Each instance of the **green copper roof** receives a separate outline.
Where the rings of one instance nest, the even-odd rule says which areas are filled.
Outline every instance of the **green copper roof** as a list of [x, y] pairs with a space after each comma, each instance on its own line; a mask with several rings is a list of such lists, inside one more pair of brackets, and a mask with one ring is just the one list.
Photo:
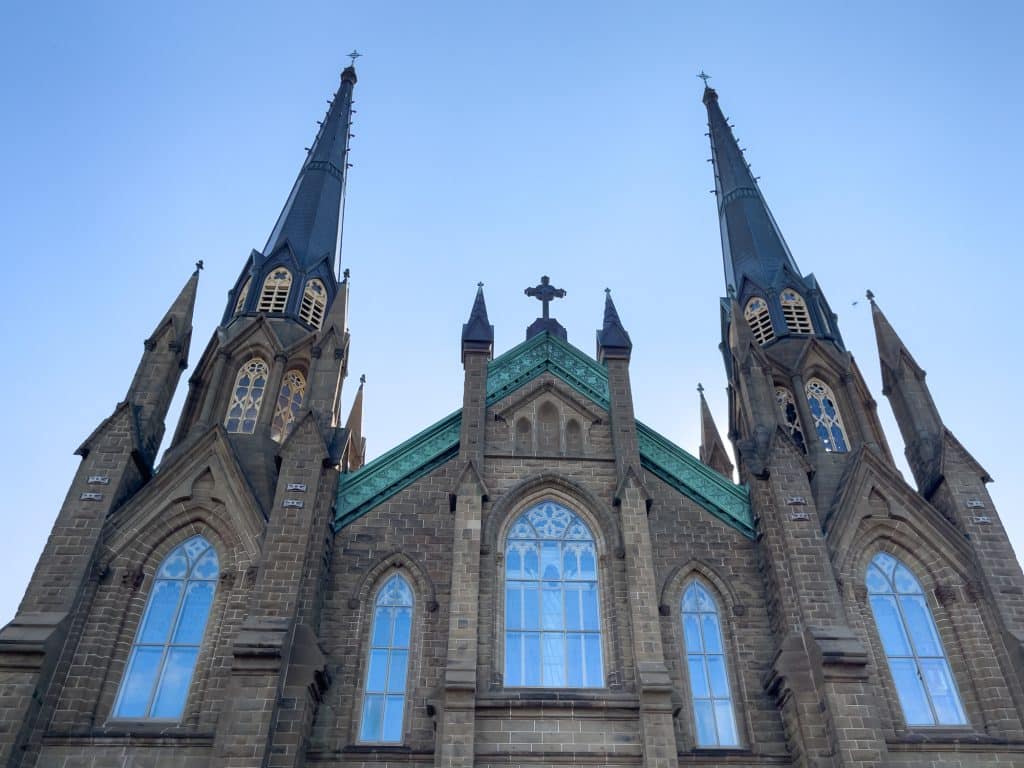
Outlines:
[[[354, 472], [342, 475], [339, 487], [334, 526], [337, 531], [457, 454], [461, 422], [461, 411], [457, 411]], [[544, 332], [503, 354], [488, 365], [487, 406], [492, 405], [545, 372], [550, 372], [605, 410], [609, 409], [609, 387], [605, 368], [568, 343]], [[712, 514], [750, 537], [754, 531], [746, 486], [735, 485], [644, 424], [637, 422], [639, 448], [643, 467], [702, 506]]]

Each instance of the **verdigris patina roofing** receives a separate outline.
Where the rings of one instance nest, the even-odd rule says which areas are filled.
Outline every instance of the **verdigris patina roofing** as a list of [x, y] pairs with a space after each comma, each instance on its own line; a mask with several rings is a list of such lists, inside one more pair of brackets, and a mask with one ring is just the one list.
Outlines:
[[[458, 450], [462, 411], [456, 411], [358, 470], [341, 476], [334, 523], [335, 530], [341, 529], [456, 455]], [[606, 369], [581, 351], [545, 331], [509, 351], [489, 363], [487, 386], [487, 406], [492, 405], [545, 372], [551, 373], [605, 410], [609, 408], [609, 389]], [[748, 489], [734, 484], [701, 463], [698, 459], [642, 423], [636, 422], [642, 467], [696, 502], [710, 513], [751, 538], [754, 532]]]

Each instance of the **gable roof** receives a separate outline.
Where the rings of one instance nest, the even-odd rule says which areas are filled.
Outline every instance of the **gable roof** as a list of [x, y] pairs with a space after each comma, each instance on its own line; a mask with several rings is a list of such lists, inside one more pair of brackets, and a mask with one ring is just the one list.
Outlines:
[[[334, 528], [339, 530], [456, 455], [458, 451], [462, 410], [451, 414], [354, 472], [342, 475], [339, 485]], [[573, 346], [546, 331], [509, 350], [489, 363], [486, 402], [489, 407], [542, 374], [548, 371], [606, 411], [609, 407], [609, 388], [606, 368]], [[704, 465], [699, 460], [638, 420], [636, 424], [642, 466], [672, 487], [695, 501], [710, 513], [749, 537], [754, 535], [748, 488], [734, 484]]]

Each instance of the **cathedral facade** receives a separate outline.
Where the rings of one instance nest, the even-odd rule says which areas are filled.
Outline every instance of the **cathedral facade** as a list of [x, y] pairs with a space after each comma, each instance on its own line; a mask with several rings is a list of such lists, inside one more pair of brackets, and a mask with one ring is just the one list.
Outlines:
[[15, 619], [0, 631], [0, 761], [9, 766], [624, 766], [1024, 766], [1024, 577], [985, 485], [991, 478], [944, 424], [919, 364], [871, 299], [884, 387], [906, 445], [913, 486], [897, 470], [870, 393], [816, 279], [799, 271], [710, 87], [704, 88], [726, 274], [721, 346], [729, 392], [728, 434], [739, 466], [734, 468], [702, 394], [700, 457], [694, 457], [634, 417], [630, 380], [631, 338], [608, 293], [594, 356], [568, 343], [550, 305], [561, 293], [546, 277], [529, 290], [544, 306], [522, 343], [497, 355], [481, 285], [461, 332], [463, 408], [366, 463], [361, 388], [347, 417], [338, 412], [349, 356], [348, 279], [335, 276], [356, 70], [348, 68], [265, 248], [251, 253], [230, 293], [221, 322], [196, 364], [177, 428], [157, 467], [167, 411], [189, 354], [198, 268], [150, 335], [127, 396], [79, 447], [81, 462]]

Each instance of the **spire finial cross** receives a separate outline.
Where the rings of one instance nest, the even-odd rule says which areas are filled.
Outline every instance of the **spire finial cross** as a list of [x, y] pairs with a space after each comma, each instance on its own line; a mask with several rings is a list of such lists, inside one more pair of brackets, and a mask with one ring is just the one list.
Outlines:
[[701, 394], [703, 394], [705, 390], [704, 390], [702, 383], [698, 383], [697, 387], [697, 391]]
[[351, 66], [355, 66], [356, 59], [362, 57], [363, 55], [359, 53], [355, 48], [348, 56], [351, 60]]
[[365, 374], [361, 374], [359, 379], [360, 385], [364, 385], [366, 382], [366, 376]]
[[545, 320], [549, 319], [549, 303], [555, 298], [563, 298], [567, 292], [563, 289], [558, 289], [550, 285], [550, 278], [545, 275], [541, 277], [540, 284], [534, 287], [525, 289], [524, 293], [528, 296], [534, 297], [541, 301], [543, 305], [543, 311], [542, 316]]
[[199, 259], [195, 264], [196, 270], [197, 272], [203, 269], [204, 267], [204, 263], [202, 259]]
[[875, 296], [872, 291], [868, 288], [865, 295], [868, 300], [873, 303]]
[[712, 77], [708, 75], [702, 70], [697, 76], [698, 78], [703, 80], [706, 89], [708, 87], [708, 81]]

